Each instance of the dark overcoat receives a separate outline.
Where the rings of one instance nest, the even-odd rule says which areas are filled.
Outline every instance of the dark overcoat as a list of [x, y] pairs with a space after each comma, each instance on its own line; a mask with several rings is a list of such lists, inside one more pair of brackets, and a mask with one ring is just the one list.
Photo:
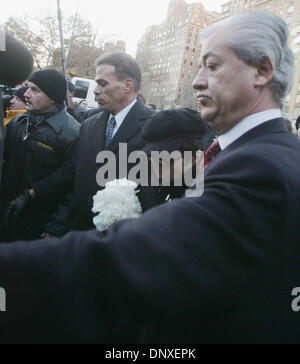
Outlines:
[[128, 173], [133, 165], [127, 162], [128, 155], [133, 151], [139, 151], [145, 146], [145, 142], [142, 137], [141, 130], [145, 122], [154, 112], [154, 111], [146, 107], [139, 99], [127, 115], [119, 129], [108, 146], [105, 149], [105, 141], [109, 112], [103, 112], [92, 117], [84, 122], [81, 129], [78, 146], [78, 151], [74, 192], [74, 199], [68, 225], [68, 230], [87, 230], [93, 228], [93, 215], [92, 211], [93, 203], [93, 196], [100, 190], [104, 188], [97, 183], [97, 171], [107, 163], [96, 163], [99, 152], [105, 151], [110, 151], [116, 156], [116, 178], [119, 178], [119, 148], [120, 143], [127, 143], [127, 155], [122, 155], [127, 164]]
[[121, 221], [113, 225], [106, 236], [96, 231], [70, 233], [60, 240], [51, 239], [26, 245], [22, 243], [0, 245], [0, 285], [7, 293], [7, 311], [0, 313], [0, 342], [89, 342], [112, 343], [129, 342], [133, 331], [140, 328], [143, 333], [141, 341], [155, 344], [170, 343], [300, 343], [300, 304], [299, 300], [300, 270], [299, 220], [300, 212], [300, 171], [299, 166], [300, 142], [286, 128], [283, 119], [275, 119], [252, 129], [229, 146], [215, 158], [206, 170], [206, 184], [203, 196], [176, 200], [147, 212], [139, 219]]

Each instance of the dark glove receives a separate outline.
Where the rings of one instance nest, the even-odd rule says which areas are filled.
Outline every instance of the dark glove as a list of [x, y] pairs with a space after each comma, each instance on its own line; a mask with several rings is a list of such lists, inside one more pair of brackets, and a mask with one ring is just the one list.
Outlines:
[[14, 200], [10, 203], [6, 211], [5, 217], [5, 221], [6, 225], [10, 225], [13, 219], [14, 220], [15, 220], [24, 208], [27, 203], [31, 198], [30, 193], [29, 195], [29, 190], [26, 190]]

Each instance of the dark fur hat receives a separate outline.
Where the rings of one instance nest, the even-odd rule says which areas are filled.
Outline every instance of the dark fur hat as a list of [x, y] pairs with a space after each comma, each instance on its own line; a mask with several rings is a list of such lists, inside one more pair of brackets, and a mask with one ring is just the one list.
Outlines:
[[142, 130], [142, 136], [148, 143], [144, 149], [146, 153], [153, 151], [162, 151], [164, 150], [170, 152], [177, 150], [188, 139], [197, 139], [201, 140], [202, 138], [209, 130], [206, 122], [202, 120], [199, 112], [190, 108], [180, 108], [178, 109], [166, 110], [155, 114], [146, 122]]

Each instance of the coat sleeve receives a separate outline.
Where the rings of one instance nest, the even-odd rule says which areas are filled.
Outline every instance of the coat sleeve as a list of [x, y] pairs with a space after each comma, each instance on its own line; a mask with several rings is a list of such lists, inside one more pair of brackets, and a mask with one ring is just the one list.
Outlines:
[[[197, 198], [184, 198], [151, 210], [136, 220], [125, 220], [112, 225], [106, 236], [96, 231], [70, 233], [60, 240], [50, 239], [40, 242], [0, 245], [0, 284], [7, 292], [9, 305], [6, 313], [0, 315], [0, 341], [47, 342], [130, 342], [130, 334], [133, 329], [158, 320], [174, 322], [178, 320], [201, 320], [219, 304], [226, 308], [238, 293], [246, 302], [250, 287], [259, 287], [266, 279], [270, 286], [261, 298], [265, 302], [265, 295], [272, 291], [273, 283], [280, 275], [272, 277], [274, 260], [273, 251], [279, 248], [274, 243], [276, 235], [281, 235], [280, 213], [286, 201], [284, 179], [273, 167], [258, 160], [256, 164], [239, 159], [230, 161], [226, 174], [219, 173], [209, 176], [204, 195]], [[249, 219], [255, 213], [257, 224], [249, 227]], [[245, 167], [237, 175], [235, 162]], [[280, 255], [281, 265], [286, 265], [285, 257]], [[264, 172], [261, 178], [256, 172], [262, 168]], [[257, 233], [257, 229], [261, 229], [261, 237]], [[274, 231], [270, 231], [269, 226], [274, 226]]]

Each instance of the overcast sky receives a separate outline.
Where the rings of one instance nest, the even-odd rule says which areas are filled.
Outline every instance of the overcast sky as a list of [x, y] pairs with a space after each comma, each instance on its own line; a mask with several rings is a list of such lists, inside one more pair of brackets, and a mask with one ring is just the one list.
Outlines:
[[[77, 1], [79, 1], [79, 13], [88, 19], [96, 27], [99, 23], [99, 36], [110, 38], [112, 34], [116, 34], [118, 39], [126, 40], [127, 53], [135, 55], [137, 43], [142, 36], [149, 25], [162, 23], [166, 17], [168, 5], [171, 0], [60, 0], [61, 8], [64, 15], [68, 17], [75, 13], [77, 5]], [[45, 10], [50, 9], [57, 12], [57, 0], [5, 0], [4, 11], [1, 11], [0, 18], [0, 22], [4, 22], [11, 16], [22, 16], [26, 15], [35, 16], [39, 16]], [[220, 12], [221, 8], [220, 5], [226, 3], [226, 0], [202, 0], [201, 2], [207, 10]], [[200, 1], [185, 0], [189, 3], [199, 2]]]

